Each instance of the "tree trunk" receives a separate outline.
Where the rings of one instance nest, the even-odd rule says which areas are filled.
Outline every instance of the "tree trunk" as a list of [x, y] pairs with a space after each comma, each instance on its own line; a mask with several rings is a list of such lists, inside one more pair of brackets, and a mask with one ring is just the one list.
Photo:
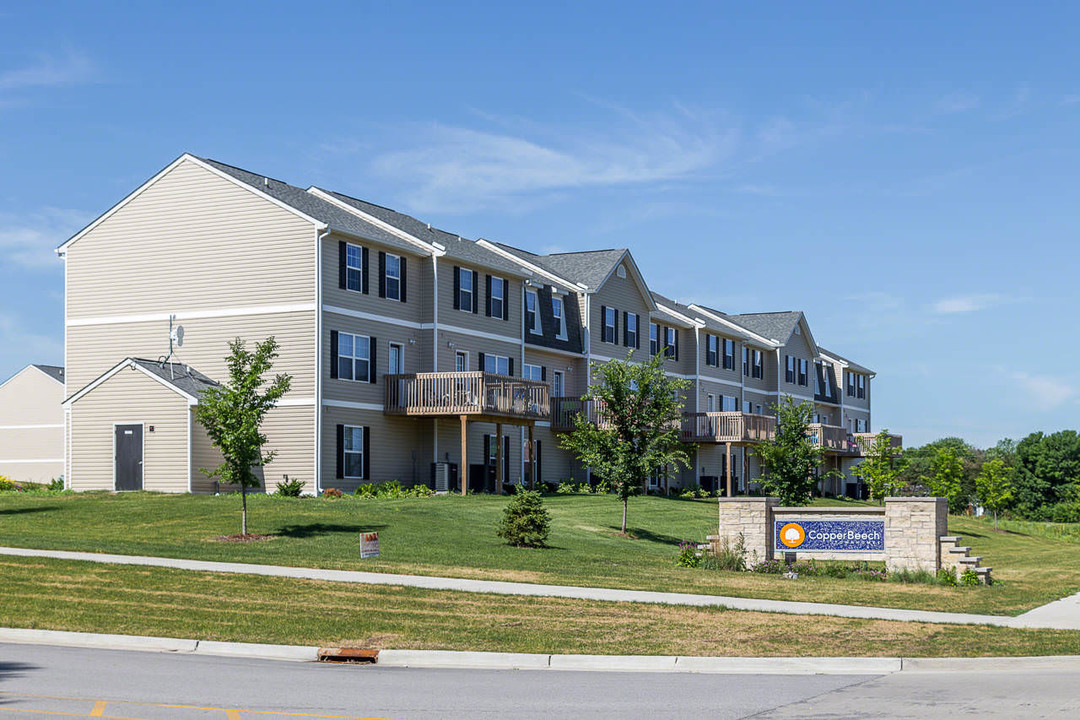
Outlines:
[[246, 484], [241, 484], [242, 506], [242, 535], [247, 535], [247, 517], [246, 494]]
[[627, 531], [627, 512], [628, 498], [624, 496], [622, 503], [623, 504], [622, 511], [622, 522], [621, 531], [624, 536]]
[[998, 529], [998, 514], [996, 510], [994, 512], [994, 528], [996, 532]]

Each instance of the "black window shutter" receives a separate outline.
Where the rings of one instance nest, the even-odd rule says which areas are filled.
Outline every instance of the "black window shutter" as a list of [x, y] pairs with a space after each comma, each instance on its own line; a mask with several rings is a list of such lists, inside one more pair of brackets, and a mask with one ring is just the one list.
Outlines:
[[505, 322], [509, 320], [509, 305], [510, 307], [509, 298], [509, 282], [503, 278], [502, 282], [503, 290], [503, 314], [502, 318]]
[[541, 366], [541, 381], [545, 383], [547, 379], [546, 366]]
[[369, 337], [369, 382], [373, 384], [376, 383], [377, 353], [377, 341], [375, 337]]
[[369, 254], [367, 246], [361, 249], [361, 278], [362, 294], [369, 294], [369, 283], [368, 279], [369, 261]]
[[362, 430], [363, 434], [363, 462], [362, 473], [364, 479], [370, 479], [370, 427], [365, 426]]
[[381, 299], [386, 297], [386, 256], [385, 252], [381, 251], [378, 254], [378, 274], [379, 278], [378, 295]]
[[478, 370], [483, 372], [485, 368], [485, 354], [481, 352], [478, 355]]
[[453, 277], [453, 309], [460, 309], [460, 280], [461, 268], [458, 266], [454, 266]]
[[606, 312], [607, 307], [601, 304], [601, 342], [608, 342], [607, 337]]
[[492, 316], [492, 275], [485, 275], [486, 289], [486, 300], [485, 313], [488, 318]]
[[399, 263], [399, 272], [400, 276], [399, 285], [400, 301], [404, 303], [406, 300], [407, 270], [406, 258], [401, 255]]
[[338, 378], [338, 349], [339, 345], [338, 340], [338, 331], [334, 330], [331, 330], [330, 335], [330, 378], [334, 379]]
[[344, 424], [336, 424], [336, 479], [343, 479], [344, 475]]
[[514, 358], [510, 357], [512, 358], [508, 358], [508, 372], [509, 376], [514, 376]]
[[619, 313], [616, 308], [613, 312], [613, 320], [614, 324], [613, 328], [612, 343], [617, 345], [619, 341]]
[[635, 349], [640, 349], [641, 341], [641, 327], [640, 316], [637, 314], [634, 315], [636, 320], [635, 324], [636, 328], [635, 335]]
[[679, 333], [678, 329], [673, 329], [674, 337], [674, 358], [677, 362], [679, 358]]
[[339, 241], [338, 245], [339, 255], [339, 289], [346, 289], [347, 285], [347, 243], [344, 241]]
[[479, 303], [476, 298], [478, 291], [479, 272], [475, 271], [472, 271], [472, 311], [474, 314], [478, 314]]
[[624, 348], [629, 346], [628, 330], [629, 324], [628, 320], [629, 314], [627, 311], [623, 311], [623, 336], [622, 341]]

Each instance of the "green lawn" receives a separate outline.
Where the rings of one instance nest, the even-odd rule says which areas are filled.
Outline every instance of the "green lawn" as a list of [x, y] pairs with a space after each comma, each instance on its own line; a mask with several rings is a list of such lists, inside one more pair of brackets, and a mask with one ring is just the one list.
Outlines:
[[[544, 499], [553, 514], [552, 548], [540, 550], [517, 549], [502, 544], [492, 533], [507, 499], [490, 496], [444, 496], [422, 499], [380, 500], [250, 497], [250, 531], [274, 535], [273, 540], [248, 544], [221, 543], [215, 538], [239, 530], [238, 496], [155, 495], [146, 493], [41, 495], [0, 493], [0, 545], [106, 552], [550, 583], [673, 591], [996, 614], [1018, 613], [1080, 590], [1080, 558], [1075, 541], [1032, 533], [994, 532], [988, 522], [954, 517], [949, 531], [963, 536], [1002, 582], [990, 588], [957, 588], [821, 578], [786, 581], [773, 576], [681, 569], [673, 564], [679, 540], [703, 540], [716, 529], [716, 501], [645, 497], [631, 499], [629, 519], [634, 540], [618, 536], [619, 504], [613, 496], [550, 495]], [[383, 557], [361, 561], [358, 556], [358, 532], [379, 530]]]
[[675, 654], [697, 656], [894, 656], [1059, 655], [1080, 654], [1080, 632], [943, 625], [730, 611], [722, 609], [503, 596], [185, 571], [32, 558], [0, 558], [0, 626], [307, 645], [557, 653], [622, 654]]

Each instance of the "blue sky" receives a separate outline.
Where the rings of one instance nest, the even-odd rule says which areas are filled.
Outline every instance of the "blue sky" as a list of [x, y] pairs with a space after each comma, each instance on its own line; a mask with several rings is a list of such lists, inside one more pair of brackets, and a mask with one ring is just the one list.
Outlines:
[[629, 246], [657, 292], [735, 312], [802, 309], [820, 343], [876, 370], [874, 422], [904, 434], [908, 445], [954, 433], [983, 446], [1003, 437], [1076, 426], [1080, 407], [1080, 336], [1077, 332], [1080, 258], [1080, 51], [1075, 39], [1080, 7], [1069, 3], [744, 4], [410, 3], [34, 3], [0, 4], [0, 378], [29, 363], [62, 361], [62, 266], [51, 249], [186, 150], [303, 185], [320, 184], [416, 215], [444, 229], [547, 251]]

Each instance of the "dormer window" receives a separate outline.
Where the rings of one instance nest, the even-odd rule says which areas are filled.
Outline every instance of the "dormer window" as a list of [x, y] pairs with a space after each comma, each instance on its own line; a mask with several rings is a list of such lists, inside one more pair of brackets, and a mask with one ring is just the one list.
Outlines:
[[567, 332], [564, 306], [564, 302], [561, 296], [553, 294], [552, 299], [552, 310], [553, 318], [555, 322], [557, 330], [557, 338], [563, 340], [567, 340]]
[[542, 334], [542, 331], [538, 309], [538, 295], [536, 290], [526, 290], [526, 305], [525, 316], [526, 328], [533, 334]]
[[617, 310], [610, 307], [602, 307], [602, 342], [614, 344], [616, 342], [617, 330]]

